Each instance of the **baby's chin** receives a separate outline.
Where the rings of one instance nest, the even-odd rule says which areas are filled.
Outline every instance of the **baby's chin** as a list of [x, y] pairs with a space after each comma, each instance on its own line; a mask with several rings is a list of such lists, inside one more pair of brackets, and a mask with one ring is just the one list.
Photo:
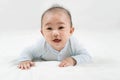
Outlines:
[[53, 48], [58, 51], [62, 50], [64, 47], [64, 45], [60, 45], [62, 44], [58, 45], [53, 45]]

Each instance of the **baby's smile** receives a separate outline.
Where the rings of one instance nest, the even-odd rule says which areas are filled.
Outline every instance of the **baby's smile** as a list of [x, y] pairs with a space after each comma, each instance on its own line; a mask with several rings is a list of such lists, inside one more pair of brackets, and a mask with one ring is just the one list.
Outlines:
[[53, 42], [58, 43], [62, 42], [61, 41], [61, 39], [54, 39]]

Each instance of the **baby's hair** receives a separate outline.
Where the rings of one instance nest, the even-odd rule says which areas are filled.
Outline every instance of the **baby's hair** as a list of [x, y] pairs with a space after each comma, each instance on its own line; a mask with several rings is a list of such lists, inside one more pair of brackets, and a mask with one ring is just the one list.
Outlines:
[[56, 4], [57, 5], [54, 5], [50, 8], [45, 11], [42, 15], [41, 20], [41, 28], [42, 26], [42, 22], [44, 15], [48, 12], [57, 10], [61, 10], [65, 12], [65, 14], [67, 14], [70, 20], [70, 24], [71, 28], [73, 24], [72, 23], [72, 19], [70, 11], [61, 6], [60, 6]]

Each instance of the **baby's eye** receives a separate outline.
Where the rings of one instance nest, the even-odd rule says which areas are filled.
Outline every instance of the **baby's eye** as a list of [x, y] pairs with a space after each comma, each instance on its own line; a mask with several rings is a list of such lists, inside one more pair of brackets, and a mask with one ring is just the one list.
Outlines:
[[62, 26], [60, 26], [59, 29], [64, 29], [64, 27]]
[[52, 28], [48, 27], [47, 30], [52, 30]]

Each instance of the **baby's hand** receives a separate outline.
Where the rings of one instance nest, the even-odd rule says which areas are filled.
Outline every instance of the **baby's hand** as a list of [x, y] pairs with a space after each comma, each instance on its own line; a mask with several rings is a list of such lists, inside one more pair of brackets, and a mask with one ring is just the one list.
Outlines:
[[20, 69], [24, 70], [31, 69], [29, 68], [35, 65], [35, 63], [29, 60], [25, 61], [20, 62], [20, 64], [18, 66], [19, 70]]
[[62, 67], [73, 66], [76, 64], [76, 60], [71, 57], [69, 57], [65, 59], [59, 64], [59, 67]]

